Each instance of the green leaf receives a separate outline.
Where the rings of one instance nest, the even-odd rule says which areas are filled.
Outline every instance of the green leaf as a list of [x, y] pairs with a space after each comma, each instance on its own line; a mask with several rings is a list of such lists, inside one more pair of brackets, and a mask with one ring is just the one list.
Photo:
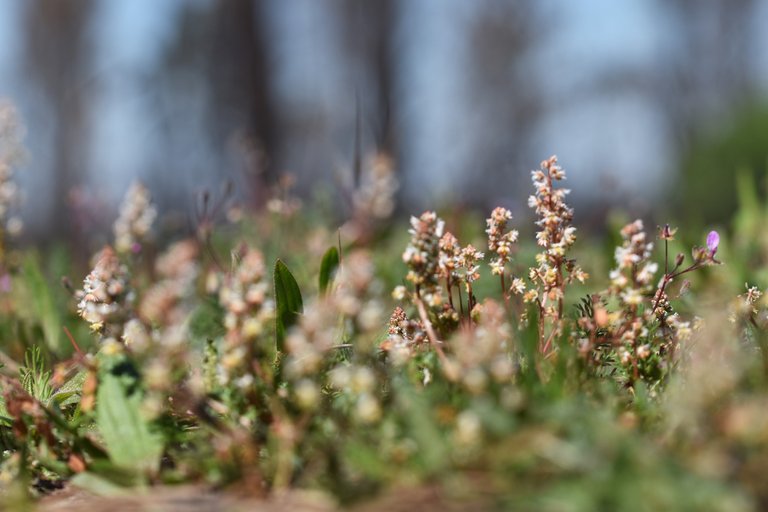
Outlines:
[[338, 249], [334, 246], [329, 248], [324, 255], [321, 262], [319, 277], [319, 288], [320, 294], [325, 294], [330, 284], [334, 274], [339, 265], [340, 262]]
[[143, 473], [156, 471], [163, 449], [163, 443], [161, 437], [151, 431], [148, 421], [142, 416], [140, 409], [141, 397], [139, 393], [128, 394], [124, 385], [119, 378], [111, 374], [106, 374], [99, 385], [97, 397], [96, 423], [105, 443], [110, 459], [118, 467]]
[[47, 345], [49, 349], [58, 354], [62, 352], [61, 341], [61, 331], [62, 321], [51, 286], [42, 272], [37, 256], [33, 254], [24, 259], [21, 271], [25, 292], [24, 299], [29, 307], [28, 311], [30, 320], [39, 324]]
[[276, 262], [274, 270], [274, 286], [276, 306], [276, 348], [278, 352], [282, 352], [285, 335], [288, 329], [295, 324], [299, 316], [303, 311], [303, 303], [299, 287], [294, 277], [286, 265], [279, 258]]
[[53, 402], [57, 403], [60, 407], [64, 407], [75, 404], [79, 402], [82, 388], [87, 375], [87, 371], [80, 371], [56, 390], [52, 397]]

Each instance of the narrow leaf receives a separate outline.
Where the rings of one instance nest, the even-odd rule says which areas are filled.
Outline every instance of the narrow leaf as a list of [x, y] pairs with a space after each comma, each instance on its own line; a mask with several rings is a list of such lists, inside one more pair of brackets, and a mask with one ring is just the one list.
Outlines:
[[61, 344], [61, 327], [62, 323], [59, 311], [50, 284], [43, 273], [37, 256], [33, 254], [24, 260], [21, 272], [25, 294], [25, 298], [31, 320], [38, 323], [42, 330], [47, 347], [55, 353], [60, 353], [62, 349]]
[[299, 287], [295, 279], [289, 269], [279, 258], [276, 262], [274, 270], [274, 283], [276, 307], [276, 348], [278, 352], [282, 352], [285, 335], [288, 329], [295, 324], [299, 316], [303, 311], [303, 303]]
[[323, 256], [321, 263], [319, 278], [319, 288], [320, 294], [325, 294], [339, 265], [339, 253], [337, 247], [330, 247]]

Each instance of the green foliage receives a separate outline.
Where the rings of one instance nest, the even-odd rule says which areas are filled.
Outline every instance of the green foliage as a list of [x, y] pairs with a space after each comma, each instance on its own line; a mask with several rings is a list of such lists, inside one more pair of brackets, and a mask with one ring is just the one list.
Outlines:
[[321, 295], [325, 294], [333, 278], [333, 275], [338, 267], [340, 262], [339, 253], [337, 248], [333, 246], [326, 251], [322, 259], [318, 279], [319, 291]]
[[52, 399], [60, 408], [64, 408], [68, 406], [75, 405], [79, 403], [81, 395], [81, 391], [87, 375], [87, 372], [83, 371], [78, 371], [75, 375], [54, 391]]
[[21, 282], [23, 286], [21, 292], [28, 307], [27, 313], [30, 321], [40, 327], [48, 350], [60, 354], [67, 353], [62, 343], [62, 316], [53, 292], [53, 288], [44, 275], [39, 262], [39, 258], [35, 254], [31, 254], [23, 260], [21, 268]]
[[189, 323], [190, 335], [198, 342], [204, 342], [211, 339], [216, 339], [222, 336], [226, 331], [223, 325], [223, 309], [215, 300], [208, 299], [202, 301], [192, 314]]
[[40, 348], [37, 346], [32, 346], [25, 353], [24, 365], [20, 368], [19, 375], [21, 384], [25, 391], [41, 402], [47, 403], [53, 395], [53, 389], [50, 383], [51, 377], [51, 372], [47, 370]]
[[681, 212], [685, 217], [697, 222], [715, 222], [730, 218], [737, 209], [737, 190], [735, 178], [738, 173], [749, 172], [756, 176], [764, 176], [768, 165], [768, 105], [757, 105], [749, 104], [730, 119], [724, 120], [716, 129], [696, 134], [686, 155], [684, 155], [679, 185], [671, 189], [678, 205], [683, 207]]
[[273, 277], [276, 308], [276, 349], [278, 353], [283, 351], [283, 346], [286, 333], [289, 328], [295, 324], [299, 316], [303, 311], [303, 303], [301, 293], [298, 284], [289, 269], [279, 258], [275, 263]]
[[103, 439], [111, 461], [118, 467], [135, 472], [139, 474], [156, 472], [163, 449], [163, 440], [152, 429], [149, 422], [143, 417], [141, 409], [142, 397], [138, 391], [129, 392], [124, 380], [108, 372], [99, 384], [96, 413], [96, 425]]

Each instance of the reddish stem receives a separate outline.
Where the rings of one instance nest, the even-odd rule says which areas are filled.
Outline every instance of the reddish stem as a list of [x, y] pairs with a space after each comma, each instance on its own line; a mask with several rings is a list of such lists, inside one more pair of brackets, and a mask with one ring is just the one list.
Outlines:
[[66, 326], [63, 326], [63, 329], [69, 340], [72, 345], [79, 356], [84, 357], [84, 354], [80, 348], [69, 330]]

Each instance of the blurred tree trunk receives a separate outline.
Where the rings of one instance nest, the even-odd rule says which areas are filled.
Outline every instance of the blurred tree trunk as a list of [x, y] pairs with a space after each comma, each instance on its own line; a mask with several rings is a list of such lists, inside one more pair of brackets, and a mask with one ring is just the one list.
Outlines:
[[344, 28], [343, 40], [352, 72], [355, 95], [350, 103], [350, 114], [355, 115], [353, 158], [352, 164], [356, 182], [359, 177], [364, 158], [375, 152], [386, 154], [397, 160], [397, 144], [394, 114], [396, 110], [394, 105], [395, 69], [393, 46], [398, 2], [382, 0], [345, 0], [339, 5], [342, 24]]
[[[532, 79], [526, 59], [546, 35], [541, 29], [541, 12], [534, 1], [502, 2], [488, 0], [476, 3], [476, 11], [469, 21], [468, 36], [467, 89], [472, 112], [464, 121], [467, 136], [472, 138], [472, 147], [476, 155], [471, 176], [472, 183], [463, 199], [482, 208], [505, 202], [508, 198], [498, 196], [498, 183], [510, 182], [509, 169], [527, 169], [531, 164], [529, 157], [531, 130], [541, 119], [545, 112], [546, 102], [539, 83]], [[516, 186], [527, 182], [527, 175], [515, 174]], [[549, 155], [540, 155], [540, 160]]]
[[211, 97], [209, 108], [214, 120], [212, 127], [215, 131], [216, 144], [221, 148], [224, 155], [235, 143], [235, 150], [239, 151], [250, 188], [256, 200], [263, 198], [265, 187], [276, 180], [276, 171], [269, 163], [276, 147], [277, 133], [275, 127], [269, 84], [270, 76], [260, 2], [248, 0], [220, 0], [212, 7], [213, 44], [209, 57], [209, 74], [212, 78], [210, 91]]
[[390, 154], [394, 153], [396, 144], [393, 115], [394, 83], [393, 47], [397, 2], [377, 0], [344, 0], [344, 25], [347, 29], [345, 41], [355, 70], [356, 80], [355, 86], [363, 120], [372, 132], [376, 150]]
[[86, 150], [86, 112], [84, 108], [82, 80], [88, 57], [84, 39], [93, 0], [26, 0], [25, 5], [25, 70], [32, 84], [44, 99], [53, 124], [53, 166], [49, 184], [54, 199], [48, 206], [48, 224], [75, 246], [77, 234], [69, 215], [69, 192], [72, 186], [79, 184], [84, 169]]

